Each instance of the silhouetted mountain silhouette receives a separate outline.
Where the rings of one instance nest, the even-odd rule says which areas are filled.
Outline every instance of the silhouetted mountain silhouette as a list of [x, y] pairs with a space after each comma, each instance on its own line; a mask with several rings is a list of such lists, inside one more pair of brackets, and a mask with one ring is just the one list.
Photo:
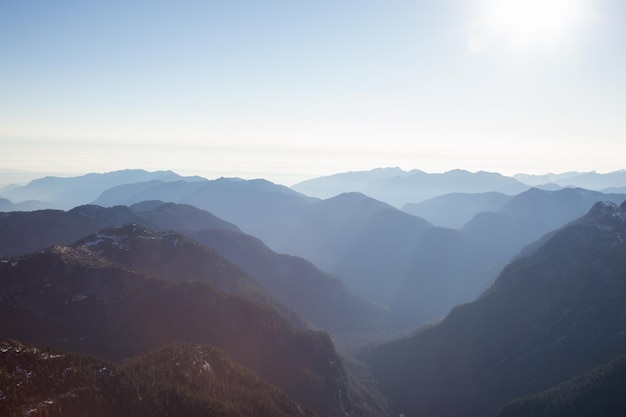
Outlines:
[[5, 198], [0, 198], [0, 212], [23, 211], [39, 210], [47, 207], [46, 203], [40, 201], [32, 200], [23, 201], [19, 203], [14, 203], [9, 200]]
[[456, 193], [446, 194], [418, 203], [408, 203], [403, 206], [402, 210], [408, 213], [424, 219], [437, 226], [449, 228], [460, 228], [464, 225], [476, 215], [482, 212], [494, 212], [499, 210], [514, 197], [502, 193], [492, 192], [485, 193]]
[[580, 173], [578, 175], [556, 180], [556, 183], [563, 186], [571, 186], [594, 190], [602, 190], [611, 187], [624, 187], [626, 184], [626, 170], [621, 170], [603, 174], [594, 172]]
[[397, 207], [402, 207], [408, 203], [417, 203], [440, 195], [457, 192], [471, 193], [498, 192], [513, 195], [525, 190], [530, 187], [511, 177], [507, 177], [497, 173], [481, 172], [472, 173], [464, 170], [454, 170], [443, 173], [428, 173], [418, 170], [405, 171], [390, 168], [368, 171], [344, 173], [331, 176], [308, 180], [292, 186], [292, 188], [305, 194], [317, 197], [328, 197], [347, 192], [360, 192], [368, 196], [387, 203]]
[[596, 202], [603, 200], [619, 203], [626, 199], [626, 195], [612, 194], [605, 194], [589, 190], [568, 188], [556, 191], [547, 191], [534, 188], [514, 197], [496, 213], [481, 213], [476, 216], [462, 228], [462, 232], [472, 240], [489, 248], [495, 259], [507, 260], [514, 256], [525, 246], [538, 239], [543, 235], [562, 226], [586, 213]]
[[143, 182], [152, 180], [169, 181], [175, 181], [184, 179], [188, 181], [203, 181], [201, 177], [183, 177], [171, 171], [162, 171], [150, 172], [142, 170], [122, 170], [102, 174], [92, 173], [80, 176], [63, 178], [59, 177], [46, 177], [34, 180], [27, 185], [12, 188], [2, 193], [2, 197], [7, 198], [14, 202], [21, 202], [27, 200], [36, 200], [45, 202], [48, 208], [69, 209], [76, 206], [89, 203], [98, 197], [101, 193], [110, 188], [121, 184]]
[[280, 224], [261, 233], [261, 237], [269, 246], [278, 251], [304, 257], [324, 269], [339, 275], [348, 287], [368, 300], [387, 305], [394, 290], [394, 281], [385, 277], [394, 276], [396, 269], [403, 266], [407, 258], [411, 256], [416, 236], [432, 226], [428, 222], [410, 215], [388, 205], [358, 193], [347, 193], [309, 205], [299, 212], [297, 216], [286, 219]]
[[199, 182], [178, 181], [165, 183], [159, 182], [128, 184], [112, 188], [103, 193], [94, 203], [105, 206], [128, 205], [148, 200], [157, 200], [194, 205], [199, 208], [209, 211], [219, 217], [235, 224], [247, 233], [257, 236], [256, 230], [280, 222], [305, 206], [318, 200], [298, 193], [287, 187], [277, 185], [265, 180], [243, 180], [235, 178], [221, 178], [216, 180]]

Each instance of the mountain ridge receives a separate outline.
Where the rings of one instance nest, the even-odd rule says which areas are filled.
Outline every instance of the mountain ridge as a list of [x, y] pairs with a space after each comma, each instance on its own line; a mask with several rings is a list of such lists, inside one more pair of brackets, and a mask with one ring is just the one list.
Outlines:
[[428, 414], [442, 416], [472, 416], [493, 415], [504, 403], [529, 393], [544, 390], [585, 370], [601, 364], [626, 351], [626, 325], [621, 314], [626, 296], [624, 278], [626, 274], [626, 202], [620, 206], [610, 202], [598, 202], [584, 216], [560, 229], [541, 247], [529, 255], [511, 262], [503, 271], [489, 290], [473, 302], [455, 307], [440, 323], [423, 328], [410, 336], [366, 351], [365, 356], [395, 411], [411, 417]]
[[103, 191], [116, 185], [150, 179], [154, 180], [169, 181], [184, 179], [188, 181], [205, 181], [200, 177], [183, 177], [171, 171], [157, 171], [151, 172], [139, 169], [128, 169], [103, 173], [90, 173], [79, 176], [69, 177], [60, 177], [50, 176], [32, 180], [27, 185], [15, 187], [3, 192], [2, 196], [16, 202], [21, 202], [27, 200], [33, 200], [44, 201], [50, 204], [49, 208], [69, 209], [79, 205], [89, 203], [96, 199]]
[[181, 280], [165, 280], [141, 271], [124, 268], [82, 246], [74, 247], [53, 247], [27, 256], [0, 261], [0, 338], [14, 338], [39, 345], [116, 360], [144, 353], [173, 342], [207, 343], [215, 345], [226, 351], [231, 358], [249, 368], [262, 378], [284, 390], [322, 416], [356, 412], [364, 401], [372, 403], [372, 415], [381, 415], [375, 399], [356, 385], [346, 370], [327, 333], [297, 328], [271, 308], [262, 303], [237, 295], [228, 295], [205, 282]]
[[[380, 329], [380, 322], [385, 315], [384, 311], [354, 296], [337, 277], [333, 277], [301, 258], [275, 253], [259, 240], [243, 233], [235, 226], [205, 211], [192, 206], [151, 201], [139, 205], [137, 210], [123, 206], [108, 208], [90, 205], [78, 207], [68, 211], [51, 210], [23, 213], [0, 213], [0, 258], [20, 255], [44, 249], [54, 245], [72, 245], [86, 236], [107, 228], [132, 223], [163, 232], [175, 230], [179, 233], [208, 245], [229, 258], [230, 262], [245, 270], [265, 287], [273, 290], [280, 300], [315, 326], [335, 333], [350, 333], [357, 328], [359, 333]], [[332, 311], [346, 313], [336, 319], [330, 315]], [[163, 259], [154, 259], [158, 263], [163, 263]], [[348, 311], [348, 305], [354, 310]]]

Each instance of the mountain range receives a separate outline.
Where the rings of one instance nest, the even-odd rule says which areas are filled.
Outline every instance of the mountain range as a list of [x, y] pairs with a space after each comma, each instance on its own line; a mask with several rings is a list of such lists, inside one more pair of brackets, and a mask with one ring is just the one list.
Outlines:
[[[102, 229], [132, 223], [159, 231], [174, 230], [211, 247], [242, 270], [247, 272], [263, 287], [269, 290], [278, 303], [287, 306], [315, 326], [335, 334], [381, 332], [380, 323], [387, 317], [382, 310], [352, 294], [338, 278], [322, 271], [306, 260], [273, 252], [258, 239], [243, 233], [235, 226], [203, 210], [187, 205], [149, 201], [129, 207], [119, 206], [108, 208], [91, 205], [77, 207], [69, 211], [49, 210], [0, 214], [0, 258], [23, 255], [57, 245], [69, 245]], [[177, 247], [167, 248], [178, 253], [177, 258], [160, 258], [153, 250], [141, 252], [151, 257], [146, 264], [153, 263], [151, 268], [155, 271], [197, 268], [211, 256], [216, 256], [207, 248], [198, 248], [182, 236], [169, 237], [169, 242], [184, 242], [197, 252], [196, 263], [180, 261], [190, 254]], [[101, 245], [108, 240], [102, 238]], [[138, 259], [128, 259], [134, 263]]]
[[490, 172], [472, 172], [461, 170], [454, 170], [442, 173], [428, 173], [418, 170], [405, 171], [399, 168], [378, 168], [368, 171], [346, 172], [304, 181], [292, 186], [293, 189], [307, 195], [322, 198], [328, 198], [347, 192], [358, 192], [400, 208], [408, 204], [416, 204], [441, 195], [455, 193], [480, 193], [497, 192], [509, 195], [517, 194], [533, 187], [553, 191], [568, 187], [575, 187], [604, 192], [623, 192], [620, 188], [626, 185], [626, 171], [622, 170], [603, 174], [592, 172], [569, 172], [558, 174], [535, 175], [517, 174], [512, 177]]
[[[181, 176], [171, 171], [120, 170], [102, 174], [93, 173], [74, 177], [45, 177], [33, 180], [26, 185], [13, 185], [0, 188], [0, 198], [7, 199], [0, 206], [0, 210], [7, 211], [12, 210], [12, 204], [16, 204], [15, 210], [29, 210], [35, 208], [53, 208], [68, 209], [81, 205], [93, 203], [106, 206], [134, 204], [141, 201], [157, 199], [169, 202], [190, 203], [206, 209], [239, 225], [219, 210], [219, 201], [235, 183], [240, 189], [264, 189], [265, 193], [287, 194], [287, 187], [272, 184], [264, 180], [247, 181], [236, 178], [222, 178], [210, 181], [204, 178], [195, 176]], [[312, 179], [293, 185], [291, 189], [308, 196], [325, 199], [347, 192], [359, 192], [399, 208], [446, 194], [457, 193], [482, 193], [497, 192], [512, 196], [533, 187], [553, 191], [567, 187], [581, 188], [608, 193], [623, 193], [626, 186], [626, 171], [622, 170], [603, 174], [592, 172], [573, 172], [540, 175], [518, 174], [510, 176], [490, 172], [454, 170], [443, 173], [428, 173], [418, 170], [404, 171], [399, 168], [378, 168], [368, 171], [347, 172]], [[207, 200], [207, 190], [216, 195]], [[171, 182], [178, 184], [168, 186], [164, 184]], [[20, 204], [27, 202], [32, 208]]]
[[[598, 201], [606, 200], [618, 203], [626, 199], [626, 195], [611, 195], [580, 189], [564, 189], [556, 191], [531, 189], [513, 197], [497, 211], [478, 213], [460, 229], [449, 229], [434, 226], [428, 222], [358, 193], [349, 193], [310, 204], [271, 227], [256, 229], [256, 234], [274, 250], [309, 259], [321, 268], [339, 276], [350, 290], [367, 300], [388, 308], [393, 317], [393, 323], [405, 330], [442, 317], [455, 305], [470, 301], [487, 288], [497, 276], [503, 267], [527, 245], [553, 230], [584, 214]], [[457, 208], [452, 203], [450, 217]], [[439, 211], [446, 213], [447, 209], [441, 206]]]
[[47, 208], [47, 204], [43, 202], [34, 200], [30, 200], [22, 201], [19, 203], [14, 203], [9, 200], [5, 198], [0, 198], [0, 212], [23, 211], [29, 211], [43, 209]]
[[8, 187], [4, 188], [0, 194], [3, 197], [13, 203], [21, 203], [25, 201], [35, 201], [46, 208], [70, 209], [76, 206], [88, 203], [96, 199], [107, 189], [123, 184], [133, 183], [154, 180], [165, 182], [182, 180], [194, 182], [207, 180], [200, 177], [183, 177], [171, 171], [162, 171], [150, 172], [143, 170], [121, 170], [102, 174], [93, 173], [72, 177], [59, 177], [49, 176], [30, 181], [27, 185]]
[[595, 172], [571, 172], [560, 174], [534, 175], [518, 174], [513, 177], [529, 185], [538, 185], [550, 183], [556, 184], [563, 187], [576, 187], [599, 191], [603, 191], [608, 192], [607, 189], [617, 187], [624, 187], [626, 180], [626, 170], [621, 170], [603, 174]]
[[[213, 181], [166, 172], [124, 171], [63, 179], [48, 179], [50, 185], [10, 186], [0, 191], [44, 194], [66, 209], [38, 209], [52, 204], [35, 198], [0, 201], [9, 212], [0, 213], [0, 415], [132, 415], [171, 416], [186, 415], [427, 416], [619, 416], [625, 412], [623, 389], [626, 322], [626, 194], [615, 193], [624, 187], [623, 172], [502, 176], [462, 171], [434, 174], [389, 168], [360, 173], [347, 173], [308, 183], [320, 196], [310, 196], [267, 181], [224, 178]], [[401, 204], [399, 190], [408, 198], [423, 193], [433, 197], [414, 204]], [[67, 202], [100, 202], [70, 208]], [[361, 192], [334, 192], [342, 188], [359, 187]]]
[[[221, 291], [214, 285], [229, 279], [250, 290], [250, 280], [223, 258], [205, 258], [207, 253], [191, 262], [192, 255], [180, 253], [184, 262], [192, 263], [191, 269], [165, 269], [154, 271], [154, 264], [147, 262], [150, 256], [156, 256], [165, 262], [175, 260], [177, 254], [170, 249], [180, 244], [193, 245], [173, 235], [154, 235], [142, 230], [134, 239], [127, 239], [131, 225], [115, 230], [108, 230], [69, 246], [57, 246], [22, 257], [6, 259], [0, 263], [0, 338], [13, 338], [38, 345], [95, 356], [108, 360], [117, 360], [146, 353], [170, 343], [180, 342], [203, 343], [219, 346], [232, 358], [322, 416], [331, 416], [345, 413], [363, 415], [362, 403], [367, 403], [375, 416], [383, 410], [377, 401], [347, 371], [328, 334], [297, 326], [269, 305], [241, 295]], [[200, 265], [200, 274], [195, 276], [196, 265]]]
[[445, 194], [417, 203], [408, 203], [403, 206], [402, 210], [415, 216], [420, 217], [430, 222], [434, 225], [447, 228], [458, 229], [462, 227], [476, 215], [483, 212], [497, 212], [514, 197], [512, 196], [497, 192], [486, 192], [484, 193], [453, 193]]
[[[119, 211], [120, 219], [99, 224], [63, 239], [58, 238], [69, 231], [54, 232], [46, 239], [48, 224], [38, 224], [34, 212], [22, 216], [34, 216], [27, 223], [42, 236], [43, 247], [55, 244], [68, 244], [103, 227], [131, 222], [159, 230], [196, 231], [215, 227], [179, 224], [168, 227], [136, 219], [141, 211], [139, 203], [150, 207], [150, 201], [173, 201], [190, 203], [222, 218], [268, 245], [271, 250], [309, 260], [317, 267], [334, 275], [339, 289], [344, 283], [347, 288], [328, 311], [360, 311], [345, 307], [352, 291], [357, 297], [354, 302], [362, 306], [363, 316], [375, 317], [369, 323], [382, 319], [381, 308], [390, 311], [384, 321], [398, 331], [407, 330], [443, 316], [456, 304], [470, 301], [490, 285], [500, 271], [524, 246], [581, 215], [598, 200], [621, 201], [625, 195], [602, 193], [579, 189], [545, 190], [534, 188], [515, 195], [494, 192], [446, 194], [420, 204], [424, 208], [416, 213], [426, 217], [409, 216], [389, 205], [357, 193], [349, 193], [324, 200], [312, 198], [264, 180], [251, 181], [223, 178], [211, 181], [194, 178], [190, 181], [170, 176], [168, 182], [157, 179], [114, 186], [101, 194], [96, 201]], [[496, 174], [467, 172], [459, 170], [437, 175], [416, 171], [406, 172], [396, 169], [380, 169], [368, 172], [340, 174], [328, 179], [349, 184], [404, 178], [403, 186], [414, 186], [417, 180], [450, 188], [469, 187], [475, 182], [484, 188], [516, 184], [516, 180]], [[329, 323], [337, 322], [337, 328], [362, 320], [354, 315], [338, 321], [328, 317], [309, 320], [322, 328], [334, 331]], [[20, 253], [21, 240], [30, 235], [22, 230], [15, 232], [3, 252], [5, 256]], [[138, 204], [135, 215], [131, 216], [115, 208], [115, 204]], [[278, 285], [269, 283], [281, 273], [265, 273], [265, 285], [272, 285], [278, 294], [285, 281]], [[122, 172], [80, 177], [83, 182], [91, 178], [123, 177]], [[359, 302], [358, 298], [379, 305], [378, 311]], [[551, 179], [575, 178], [583, 174], [569, 173]], [[245, 265], [246, 259], [231, 259]], [[443, 224], [457, 229], [437, 227]], [[290, 299], [281, 295], [283, 302]]]
[[154, 181], [121, 185], [108, 190], [95, 200], [94, 204], [105, 206], [129, 205], [149, 200], [158, 200], [183, 204], [188, 204], [206, 210], [223, 219], [235, 224], [245, 232], [257, 236], [256, 230], [260, 227], [269, 227], [273, 224], [281, 221], [292, 213], [317, 200], [294, 191], [287, 187], [274, 184], [265, 180], [244, 180], [233, 178], [221, 178], [216, 180], [197, 182], [180, 181], [170, 182]]
[[626, 263], [626, 203], [619, 207], [609, 202], [598, 202], [586, 215], [562, 228], [535, 251], [510, 263], [489, 290], [474, 302], [457, 307], [438, 324], [419, 330], [411, 336], [372, 348], [363, 353], [395, 410], [408, 416], [434, 415], [443, 416], [476, 416], [493, 415], [507, 402], [530, 393], [541, 391], [626, 352], [626, 323], [624, 319]]
[[417, 203], [441, 195], [456, 192], [480, 193], [487, 192], [499, 192], [507, 194], [515, 194], [527, 190], [530, 186], [521, 182], [514, 178], [505, 176], [498, 173], [482, 172], [473, 173], [462, 170], [454, 170], [443, 173], [428, 173], [418, 170], [404, 171], [397, 168], [388, 168], [369, 171], [342, 173], [301, 182], [292, 186], [294, 190], [310, 196], [325, 198], [348, 192], [359, 192], [376, 199], [397, 207], [401, 207], [408, 203]]
[[[405, 213], [389, 205], [357, 193], [349, 193], [325, 200], [312, 199], [272, 183], [224, 179], [205, 183], [181, 182], [195, 192], [179, 188], [177, 182], [152, 184], [150, 194], [139, 194], [137, 198], [168, 198], [170, 190], [176, 190], [205, 209], [213, 208], [229, 216], [228, 221], [238, 221], [237, 226], [245, 225], [246, 232], [260, 239], [274, 251], [307, 259], [320, 269], [336, 275], [349, 290], [364, 300], [389, 310], [387, 321], [394, 331], [404, 331], [441, 317], [457, 304], [470, 301], [490, 285], [500, 271], [524, 246], [581, 215], [599, 200], [622, 201], [626, 195], [612, 195], [580, 189], [549, 191], [534, 188], [511, 197], [496, 211], [478, 213], [460, 229], [453, 230], [434, 226], [423, 219]], [[459, 210], [455, 201], [443, 199], [437, 210], [452, 219]], [[128, 218], [124, 221], [153, 227], [149, 224]], [[328, 318], [315, 323], [325, 326], [334, 320]], [[133, 188], [137, 185], [118, 187], [124, 189]], [[169, 227], [178, 231], [189, 228]]]

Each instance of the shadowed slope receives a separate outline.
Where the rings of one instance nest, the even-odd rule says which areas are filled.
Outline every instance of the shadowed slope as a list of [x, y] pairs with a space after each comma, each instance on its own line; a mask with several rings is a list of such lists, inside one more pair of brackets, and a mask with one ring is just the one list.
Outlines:
[[608, 202], [596, 204], [587, 215], [565, 227], [529, 256], [517, 260], [508, 265], [488, 292], [474, 302], [457, 307], [439, 324], [422, 330], [411, 336], [373, 349], [365, 355], [396, 411], [411, 416], [431, 415], [444, 416], [481, 416], [494, 414], [505, 402], [529, 393], [543, 390], [626, 351], [626, 323], [623, 312], [626, 299], [626, 203], [620, 208]]
[[121, 364], [113, 363], [60, 351], [39, 348], [12, 340], [0, 341], [0, 384], [3, 394], [0, 404], [0, 414], [6, 417], [39, 416], [58, 417], [65, 416], [116, 417], [120, 416], [149, 417], [184, 416], [193, 417], [210, 415], [216, 417], [247, 416], [269, 417], [278, 416], [314, 416], [315, 414], [276, 388], [266, 383], [249, 370], [231, 361], [224, 352], [214, 346], [182, 344], [171, 345]]
[[324, 333], [295, 328], [271, 308], [243, 297], [228, 295], [203, 282], [182, 280], [174, 282], [155, 278], [117, 265], [83, 246], [74, 247], [55, 247], [26, 257], [2, 261], [0, 265], [0, 338], [9, 337], [65, 350], [90, 354], [107, 359], [118, 359], [144, 353], [166, 344], [181, 341], [213, 344], [223, 349], [235, 360], [248, 367], [267, 381], [283, 389], [299, 401], [309, 406], [321, 415], [332, 416], [342, 414], [361, 415], [365, 412], [362, 403], [369, 403], [370, 415], [381, 415], [382, 409], [368, 394], [356, 388], [335, 351], [329, 336]]

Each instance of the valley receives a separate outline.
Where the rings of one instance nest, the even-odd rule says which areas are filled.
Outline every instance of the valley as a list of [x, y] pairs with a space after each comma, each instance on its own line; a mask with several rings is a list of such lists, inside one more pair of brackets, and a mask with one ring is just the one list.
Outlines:
[[[313, 196], [263, 180], [185, 178], [173, 173], [125, 171], [81, 177], [45, 179], [47, 201], [33, 199], [42, 189], [41, 181], [10, 189], [15, 209], [0, 213], [0, 349], [1, 364], [0, 409], [4, 415], [183, 415], [424, 416], [528, 416], [540, 409], [553, 410], [555, 416], [575, 410], [602, 410], [603, 416], [625, 407], [614, 393], [620, 389], [621, 355], [626, 354], [624, 310], [626, 280], [626, 194], [587, 189], [554, 184], [537, 188], [518, 179], [458, 171], [430, 179], [426, 173], [401, 173], [398, 196], [419, 178], [427, 189], [443, 193], [422, 201], [377, 200], [366, 181], [384, 182], [389, 197], [394, 170], [365, 173], [321, 179]], [[566, 179], [600, 187], [614, 180], [573, 174]], [[483, 184], [473, 192], [463, 192], [470, 178]], [[592, 398], [577, 387], [582, 383], [594, 386]], [[20, 205], [37, 200], [31, 211]]]

